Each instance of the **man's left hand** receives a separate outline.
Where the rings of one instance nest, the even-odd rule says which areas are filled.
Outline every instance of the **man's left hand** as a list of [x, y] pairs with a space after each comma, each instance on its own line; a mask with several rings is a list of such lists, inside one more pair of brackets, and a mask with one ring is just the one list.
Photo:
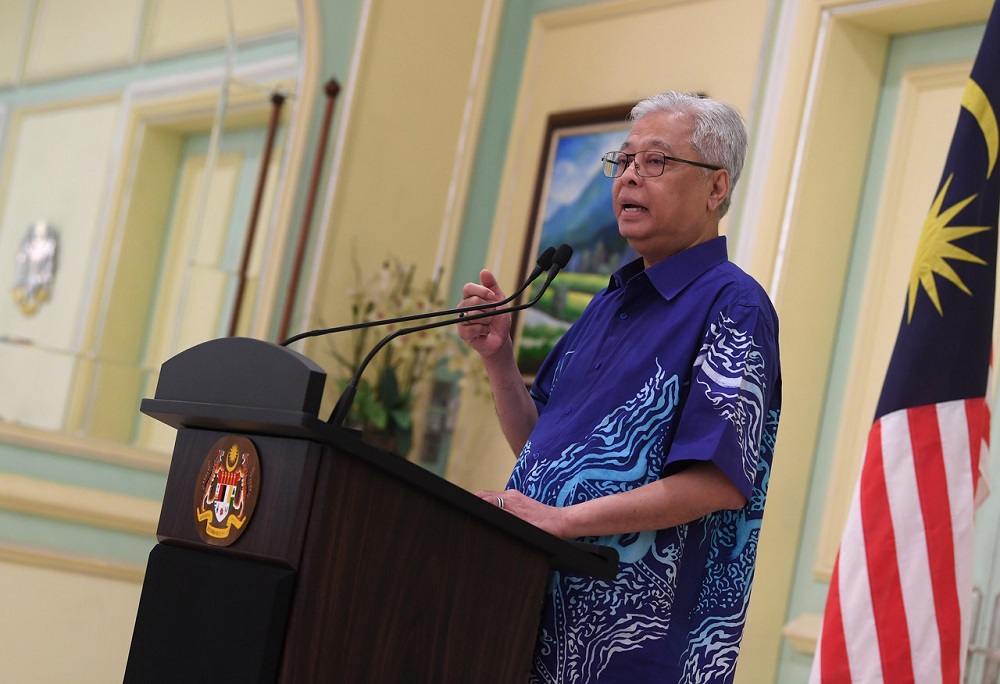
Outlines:
[[532, 524], [556, 536], [561, 536], [561, 526], [563, 509], [546, 505], [532, 499], [513, 489], [501, 491], [477, 491], [476, 495], [483, 500]]

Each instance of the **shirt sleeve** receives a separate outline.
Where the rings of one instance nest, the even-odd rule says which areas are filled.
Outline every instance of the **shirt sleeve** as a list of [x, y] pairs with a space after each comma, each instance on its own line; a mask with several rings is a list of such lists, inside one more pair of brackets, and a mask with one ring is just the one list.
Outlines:
[[765, 422], [774, 395], [780, 385], [776, 323], [771, 312], [752, 305], [734, 304], [722, 309], [707, 330], [695, 361], [690, 388], [666, 462], [667, 471], [685, 461], [711, 461], [724, 472], [748, 499], [752, 497]]

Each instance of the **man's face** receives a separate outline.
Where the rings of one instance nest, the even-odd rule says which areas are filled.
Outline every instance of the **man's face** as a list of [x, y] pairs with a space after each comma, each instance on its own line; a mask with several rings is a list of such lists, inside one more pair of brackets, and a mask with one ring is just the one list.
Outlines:
[[[729, 190], [729, 176], [726, 170], [714, 171], [678, 162], [667, 160], [661, 176], [649, 178], [637, 175], [634, 163], [613, 183], [612, 194], [620, 233], [641, 256], [648, 267], [682, 250], [718, 236], [718, 208]], [[634, 153], [643, 150], [658, 150], [669, 156], [700, 162], [706, 161], [699, 156], [690, 143], [693, 126], [689, 115], [682, 112], [657, 112], [643, 117], [635, 123], [622, 147], [623, 152]]]

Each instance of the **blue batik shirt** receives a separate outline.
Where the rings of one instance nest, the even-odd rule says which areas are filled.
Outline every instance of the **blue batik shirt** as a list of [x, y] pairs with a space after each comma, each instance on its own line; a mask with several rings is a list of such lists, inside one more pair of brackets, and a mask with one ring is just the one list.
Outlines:
[[644, 270], [640, 259], [620, 269], [558, 343], [540, 369], [531, 390], [541, 415], [513, 470], [508, 486], [550, 506], [566, 506], [609, 494], [630, 490], [673, 473], [694, 461], [711, 461], [737, 485], [749, 502], [741, 511], [723, 510], [675, 527], [585, 540], [614, 547], [622, 560], [614, 582], [554, 572], [547, 592], [531, 676], [531, 682], [585, 683], [600, 682], [731, 682], [745, 620], [780, 408], [781, 382], [775, 312], [763, 288], [728, 259], [724, 236], [688, 249]]

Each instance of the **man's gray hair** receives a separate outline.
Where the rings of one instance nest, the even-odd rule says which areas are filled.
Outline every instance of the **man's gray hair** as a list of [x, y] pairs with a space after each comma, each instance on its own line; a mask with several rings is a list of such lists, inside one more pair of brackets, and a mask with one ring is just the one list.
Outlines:
[[731, 189], [719, 208], [719, 218], [723, 217], [729, 210], [733, 191], [741, 175], [748, 144], [747, 130], [740, 113], [732, 106], [720, 101], [687, 92], [668, 92], [652, 96], [640, 102], [632, 109], [628, 119], [633, 124], [645, 115], [658, 112], [684, 112], [690, 114], [695, 122], [690, 142], [706, 163], [723, 167], [729, 172]]

